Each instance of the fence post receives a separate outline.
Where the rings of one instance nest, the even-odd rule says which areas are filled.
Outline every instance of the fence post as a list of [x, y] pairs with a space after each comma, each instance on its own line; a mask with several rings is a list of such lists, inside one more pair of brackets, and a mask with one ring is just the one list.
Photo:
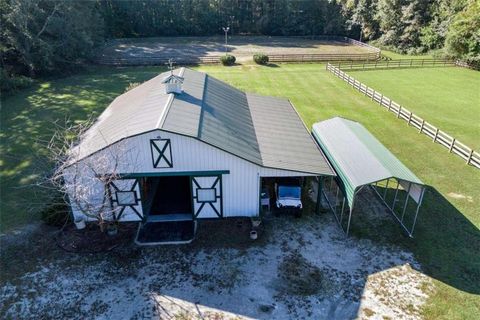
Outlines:
[[381, 98], [379, 103], [380, 103], [381, 106], [383, 106], [383, 94], [381, 94]]
[[420, 128], [419, 133], [422, 133], [425, 121], [425, 120], [422, 119], [422, 122]]
[[439, 130], [437, 127], [433, 140], [433, 142], [437, 142], [436, 141], [438, 134]]
[[412, 112], [410, 112], [407, 124], [410, 125], [411, 120], [412, 116]]
[[452, 141], [449, 149], [449, 153], [451, 153], [454, 145], [455, 144], [455, 140], [457, 139], [453, 138], [452, 137]]
[[397, 118], [401, 118], [400, 117], [402, 106], [399, 106], [399, 108], [397, 112]]
[[467, 160], [466, 164], [469, 165], [472, 157], [473, 155], [474, 150], [472, 148], [471, 151]]

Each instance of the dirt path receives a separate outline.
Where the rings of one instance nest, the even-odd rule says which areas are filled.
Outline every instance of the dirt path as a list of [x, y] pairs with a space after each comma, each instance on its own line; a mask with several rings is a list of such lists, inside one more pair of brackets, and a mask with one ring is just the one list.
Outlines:
[[[317, 217], [313, 216], [295, 220], [289, 217], [267, 220], [264, 238], [248, 246], [221, 246], [210, 236], [212, 245], [200, 245], [142, 248], [131, 246], [103, 255], [85, 255], [67, 254], [55, 248], [44, 248], [53, 252], [58, 251], [54, 256], [43, 260], [30, 271], [7, 280], [0, 288], [0, 313], [4, 318], [25, 319], [37, 318], [106, 319], [142, 319], [146, 318], [175, 319], [362, 319], [417, 319], [431, 284], [419, 271], [420, 267], [411, 254], [397, 248], [374, 244], [369, 240], [346, 239], [334, 222], [330, 213]], [[225, 223], [219, 228], [236, 228]]]

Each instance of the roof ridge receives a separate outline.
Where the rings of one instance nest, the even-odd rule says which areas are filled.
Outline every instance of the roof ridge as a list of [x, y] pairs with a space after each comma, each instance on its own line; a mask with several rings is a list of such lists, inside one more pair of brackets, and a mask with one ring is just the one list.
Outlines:
[[[156, 128], [161, 129], [167, 117], [170, 110], [172, 104], [175, 98], [175, 94], [173, 93], [168, 93], [169, 97], [165, 105], [165, 107], [161, 113], [158, 121], [156, 125]], [[178, 75], [179, 77], [183, 77], [183, 76], [185, 69], [186, 68], [182, 67], [179, 72]]]

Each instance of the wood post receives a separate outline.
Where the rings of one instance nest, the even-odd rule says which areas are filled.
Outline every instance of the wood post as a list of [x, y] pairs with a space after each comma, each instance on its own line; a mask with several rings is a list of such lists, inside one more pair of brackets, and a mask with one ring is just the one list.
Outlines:
[[411, 120], [412, 116], [412, 112], [410, 112], [407, 124], [410, 125]]
[[466, 164], [469, 165], [472, 157], [473, 155], [474, 150], [472, 148], [471, 151], [467, 160]]
[[419, 131], [419, 133], [422, 133], [424, 126], [425, 120], [422, 119], [422, 121]]
[[399, 108], [397, 112], [397, 118], [401, 118], [400, 117], [402, 106], [399, 106]]
[[316, 212], [318, 214], [320, 213], [321, 205], [321, 197], [323, 190], [323, 177], [318, 177], [317, 195]]
[[436, 142], [439, 130], [437, 127], [433, 140], [433, 142]]
[[449, 153], [451, 153], [454, 145], [455, 144], [455, 140], [457, 139], [453, 138], [452, 137], [452, 141], [449, 149]]

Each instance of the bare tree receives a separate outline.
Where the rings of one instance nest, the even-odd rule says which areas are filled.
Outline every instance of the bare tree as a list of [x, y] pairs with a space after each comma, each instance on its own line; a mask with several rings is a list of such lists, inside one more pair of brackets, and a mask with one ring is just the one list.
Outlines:
[[[59, 192], [62, 196], [63, 201], [90, 221], [96, 221], [102, 230], [107, 222], [118, 221], [117, 212], [118, 208], [112, 205], [110, 199], [110, 184], [120, 178], [119, 169], [127, 167], [124, 143], [118, 142], [101, 151], [91, 155], [82, 151], [82, 146], [79, 142], [88, 135], [87, 129], [91, 127], [92, 121], [87, 121], [81, 124], [66, 125], [65, 127], [58, 127], [48, 144], [48, 155], [50, 162], [54, 164], [53, 170], [43, 180], [42, 186]], [[96, 134], [95, 139], [102, 139], [101, 135]]]

